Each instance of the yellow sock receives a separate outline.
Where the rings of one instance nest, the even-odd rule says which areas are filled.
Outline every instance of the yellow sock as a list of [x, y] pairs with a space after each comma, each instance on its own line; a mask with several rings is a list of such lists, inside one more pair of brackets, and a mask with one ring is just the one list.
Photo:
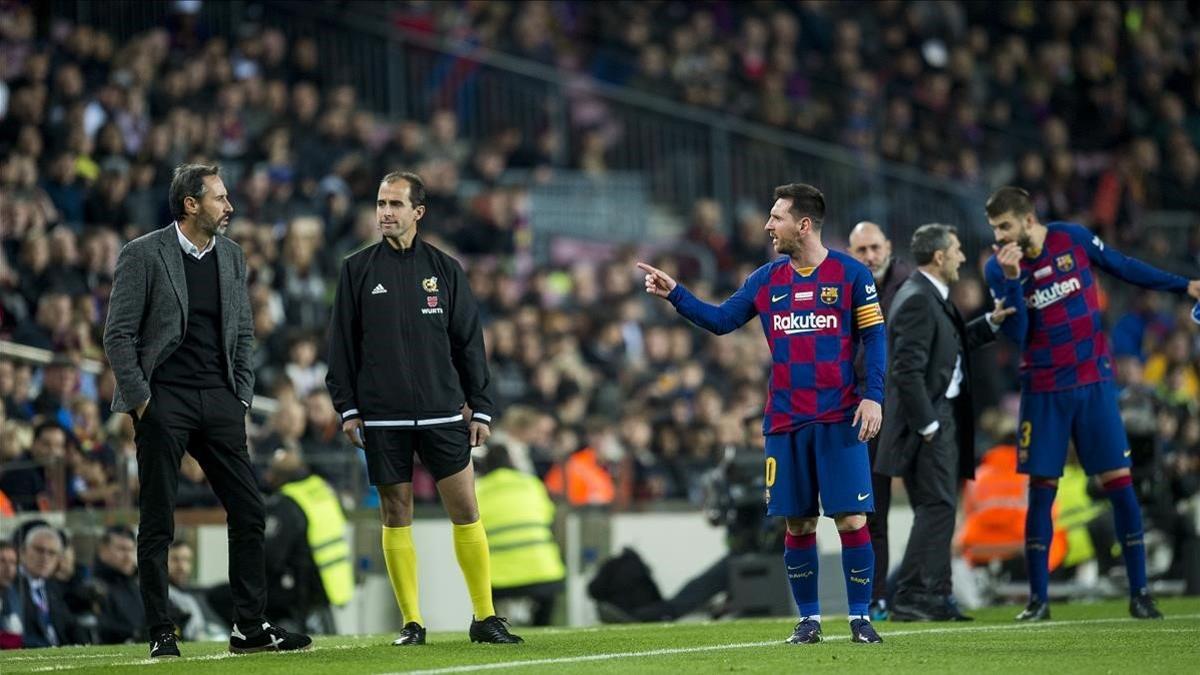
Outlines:
[[403, 623], [414, 622], [424, 626], [419, 609], [416, 554], [412, 539], [411, 526], [399, 527], [382, 526], [382, 548], [390, 582], [398, 605], [403, 615]]
[[481, 520], [465, 525], [453, 524], [454, 547], [457, 559], [464, 576], [473, 607], [475, 619], [480, 620], [495, 615], [495, 610], [493, 605], [490, 572], [490, 556], [485, 532]]

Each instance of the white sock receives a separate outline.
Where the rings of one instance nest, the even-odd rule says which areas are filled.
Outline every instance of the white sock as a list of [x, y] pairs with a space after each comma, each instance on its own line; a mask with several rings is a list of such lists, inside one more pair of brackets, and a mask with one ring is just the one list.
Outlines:
[[803, 616], [800, 619], [801, 622], [810, 620], [815, 621], [819, 623], [821, 622], [821, 614], [813, 614], [815, 615]]
[[869, 622], [870, 621], [869, 616], [865, 615], [848, 615], [848, 621], [852, 622], [857, 619], [865, 620]]

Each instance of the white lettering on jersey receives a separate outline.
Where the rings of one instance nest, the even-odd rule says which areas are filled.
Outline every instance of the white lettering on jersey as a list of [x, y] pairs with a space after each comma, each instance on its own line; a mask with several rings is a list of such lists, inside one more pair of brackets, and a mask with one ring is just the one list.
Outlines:
[[1103, 250], [1104, 248], [1104, 244], [1097, 234], [1096, 236], [1094, 236], [1092, 241], [1093, 245], [1097, 247], [1098, 249]]
[[1037, 290], [1027, 298], [1027, 306], [1037, 309], [1042, 309], [1059, 301], [1082, 289], [1082, 285], [1078, 277], [1072, 277], [1056, 282], [1044, 288]]
[[835, 330], [839, 328], [838, 315], [808, 313], [803, 314], [773, 315], [773, 329], [788, 335], [813, 332], [831, 329]]

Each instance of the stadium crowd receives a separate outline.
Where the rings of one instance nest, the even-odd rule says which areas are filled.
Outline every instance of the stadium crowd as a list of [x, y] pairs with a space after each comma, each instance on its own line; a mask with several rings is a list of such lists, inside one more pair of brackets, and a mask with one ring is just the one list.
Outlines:
[[[746, 420], [762, 413], [767, 356], [756, 327], [720, 341], [651, 306], [641, 289], [635, 248], [614, 249], [607, 259], [534, 266], [527, 185], [499, 180], [508, 169], [559, 170], [597, 159], [587, 148], [573, 148], [564, 167], [543, 144], [525, 144], [504, 133], [471, 141], [458, 132], [456, 114], [445, 108], [421, 120], [390, 120], [357, 107], [354, 85], [328, 77], [315, 41], [267, 28], [232, 39], [185, 30], [154, 29], [122, 44], [87, 26], [53, 22], [40, 34], [29, 4], [5, 3], [0, 15], [0, 339], [54, 352], [48, 364], [0, 356], [0, 512], [128, 506], [137, 502], [132, 420], [109, 412], [114, 383], [99, 346], [116, 258], [124, 241], [167, 224], [166, 195], [171, 169], [183, 161], [219, 162], [236, 212], [228, 233], [246, 252], [256, 337], [258, 393], [275, 399], [279, 408], [251, 427], [251, 452], [263, 468], [279, 448], [298, 451], [354, 505], [362, 500], [363, 473], [324, 388], [325, 335], [335, 275], [343, 255], [376, 238], [374, 195], [380, 175], [400, 167], [425, 178], [429, 197], [421, 235], [459, 256], [482, 306], [495, 397], [503, 415], [496, 432], [519, 468], [547, 477], [551, 490], [577, 504], [611, 504], [625, 509], [668, 498], [702, 502], [702, 477], [726, 446], [746, 444]], [[1200, 210], [1200, 35], [1167, 4], [1052, 3], [1042, 20], [1026, 2], [995, 15], [976, 3], [871, 4], [804, 2], [794, 11], [769, 3], [415, 3], [401, 14], [406, 28], [446, 32], [531, 58], [845, 144], [943, 176], [988, 184], [1011, 178], [1034, 193], [1044, 219], [1071, 218], [1096, 229], [1121, 247], [1200, 277], [1200, 223], [1180, 245], [1138, 227], [1144, 211], [1161, 208]], [[1200, 333], [1183, 302], [1159, 293], [1112, 299], [1109, 314], [1130, 434], [1146, 441], [1158, 491], [1178, 511], [1200, 491]], [[667, 254], [655, 262], [705, 298], [723, 297], [769, 256], [763, 225], [769, 185], [762, 206], [731, 216], [728, 205], [701, 199], [683, 236], [707, 248], [719, 265], [719, 278], [702, 278]], [[1015, 350], [1010, 345], [984, 357], [1001, 361], [976, 398], [983, 408], [1001, 406], [1015, 386]], [[215, 506], [198, 465], [185, 459], [179, 505]], [[987, 303], [977, 266], [954, 292], [965, 316], [977, 316]], [[431, 477], [416, 475], [417, 500], [436, 499]], [[61, 575], [77, 563], [59, 556]], [[674, 20], [650, 20], [660, 8]], [[125, 541], [117, 532], [103, 546]]]

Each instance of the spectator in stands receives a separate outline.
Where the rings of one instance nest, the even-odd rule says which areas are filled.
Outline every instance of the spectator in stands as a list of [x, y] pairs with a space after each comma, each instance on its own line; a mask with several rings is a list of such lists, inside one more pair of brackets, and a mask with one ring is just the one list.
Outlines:
[[114, 526], [106, 529], [100, 540], [93, 573], [101, 592], [98, 615], [99, 623], [99, 643], [112, 644], [142, 641], [146, 639], [146, 617], [138, 586], [135, 536], [126, 526]]
[[215, 613], [209, 605], [204, 593], [192, 587], [192, 578], [194, 563], [194, 552], [191, 545], [185, 540], [177, 540], [171, 544], [168, 554], [169, 597], [172, 619], [180, 629], [182, 637], [185, 641], [220, 640], [224, 638], [229, 628]]
[[57, 350], [65, 348], [70, 343], [71, 296], [60, 290], [50, 290], [37, 299], [37, 312], [36, 319], [28, 319], [19, 326], [13, 336], [15, 342], [48, 350]]
[[48, 647], [73, 644], [83, 644], [86, 640], [84, 634], [62, 596], [62, 590], [58, 583], [52, 578], [63, 550], [63, 542], [57, 531], [45, 525], [37, 525], [25, 532], [20, 548], [20, 573], [16, 583], [17, 593], [22, 602], [21, 623], [23, 630], [23, 647]]
[[589, 419], [586, 425], [587, 445], [560, 455], [545, 477], [545, 483], [550, 494], [576, 506], [590, 505], [594, 506], [611, 504], [615, 497], [615, 487], [612, 477], [604, 464], [606, 460], [604, 453], [610, 449], [613, 438], [609, 425], [601, 419]]
[[45, 510], [56, 506], [61, 507], [64, 495], [62, 491], [68, 443], [67, 432], [57, 422], [44, 422], [35, 429], [29, 452], [23, 453], [0, 473], [0, 488], [8, 497], [18, 511], [30, 511]]
[[76, 395], [80, 380], [77, 367], [70, 358], [63, 354], [58, 356], [42, 369], [42, 390], [33, 402], [33, 415], [54, 421], [66, 429], [72, 428], [74, 424], [69, 406], [71, 400]]

